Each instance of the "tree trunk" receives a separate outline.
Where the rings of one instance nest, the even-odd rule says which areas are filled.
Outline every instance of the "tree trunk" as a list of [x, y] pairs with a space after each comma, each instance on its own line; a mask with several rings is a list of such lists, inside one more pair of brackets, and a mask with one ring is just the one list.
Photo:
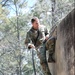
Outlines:
[[54, 24], [54, 14], [56, 1], [55, 0], [51, 0], [52, 6], [52, 28]]
[[[18, 19], [18, 13], [17, 4], [15, 2], [16, 14], [17, 19], [16, 17], [17, 23], [17, 35], [18, 43], [19, 45], [18, 46], [20, 50], [20, 36], [19, 27], [18, 21], [19, 17]], [[19, 75], [21, 75], [21, 51], [20, 51], [19, 60], [20, 60], [19, 63]]]

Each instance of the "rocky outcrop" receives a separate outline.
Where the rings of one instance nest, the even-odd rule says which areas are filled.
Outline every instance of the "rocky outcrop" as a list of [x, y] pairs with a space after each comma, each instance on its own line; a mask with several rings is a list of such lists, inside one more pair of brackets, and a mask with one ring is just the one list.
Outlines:
[[56, 48], [55, 53], [56, 63], [52, 64], [54, 63], [49, 63], [49, 66], [51, 71], [53, 75], [75, 75], [75, 71], [74, 73], [75, 69], [75, 9], [73, 9], [61, 22], [57, 27], [57, 33]]

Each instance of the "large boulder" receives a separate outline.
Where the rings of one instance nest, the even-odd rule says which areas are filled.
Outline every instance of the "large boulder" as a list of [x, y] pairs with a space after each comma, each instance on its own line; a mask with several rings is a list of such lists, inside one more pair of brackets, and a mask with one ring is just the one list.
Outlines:
[[56, 46], [55, 53], [56, 63], [49, 63], [50, 70], [52, 73], [52, 75], [75, 75], [75, 71], [74, 73], [75, 69], [75, 9], [73, 9], [61, 22], [57, 27], [57, 35]]

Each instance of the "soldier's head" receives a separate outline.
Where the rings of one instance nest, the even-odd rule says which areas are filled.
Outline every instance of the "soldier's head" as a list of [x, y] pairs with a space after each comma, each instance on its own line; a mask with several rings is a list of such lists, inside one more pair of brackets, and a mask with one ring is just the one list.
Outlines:
[[31, 19], [32, 26], [34, 29], [38, 29], [40, 24], [39, 21], [40, 20], [36, 17], [35, 17]]

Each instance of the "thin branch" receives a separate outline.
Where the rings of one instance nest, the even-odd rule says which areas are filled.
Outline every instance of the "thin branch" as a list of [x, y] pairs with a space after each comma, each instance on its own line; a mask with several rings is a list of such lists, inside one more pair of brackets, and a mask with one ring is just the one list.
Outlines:
[[6, 0], [2, 5], [2, 7], [6, 5], [6, 3], [10, 0]]

